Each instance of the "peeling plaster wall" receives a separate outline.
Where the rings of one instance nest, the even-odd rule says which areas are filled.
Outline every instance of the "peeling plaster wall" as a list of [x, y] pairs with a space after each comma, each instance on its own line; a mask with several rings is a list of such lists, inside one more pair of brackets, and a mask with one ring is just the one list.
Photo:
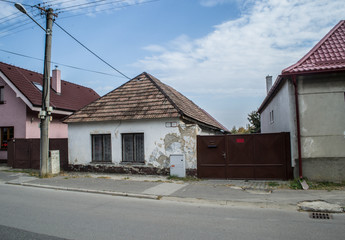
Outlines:
[[[69, 164], [81, 165], [93, 164], [92, 159], [91, 134], [111, 134], [112, 158], [112, 166], [128, 166], [128, 164], [122, 162], [122, 134], [127, 133], [144, 133], [144, 144], [145, 166], [160, 168], [169, 168], [169, 158], [171, 154], [183, 154], [185, 157], [187, 169], [196, 169], [197, 164], [196, 157], [196, 138], [198, 134], [212, 134], [209, 132], [205, 132], [197, 124], [186, 124], [178, 118], [174, 119], [135, 120], [131, 121], [104, 122], [80, 123], [72, 123], [68, 125], [69, 145]], [[170, 126], [169, 123], [176, 123], [176, 126]]]

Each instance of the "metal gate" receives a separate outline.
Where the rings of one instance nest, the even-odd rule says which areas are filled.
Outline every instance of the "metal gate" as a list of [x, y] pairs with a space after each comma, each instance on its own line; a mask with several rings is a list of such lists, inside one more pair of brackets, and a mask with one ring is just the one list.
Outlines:
[[[30, 169], [40, 169], [40, 139], [14, 139], [8, 142], [8, 147], [7, 152], [8, 154], [7, 165], [13, 168]], [[49, 139], [49, 150], [60, 150], [60, 168], [67, 171], [68, 165], [68, 139]]]
[[197, 172], [199, 178], [241, 179], [288, 179], [292, 178], [292, 173], [290, 153], [290, 133], [275, 133], [271, 134], [257, 134], [235, 135], [197, 136]]

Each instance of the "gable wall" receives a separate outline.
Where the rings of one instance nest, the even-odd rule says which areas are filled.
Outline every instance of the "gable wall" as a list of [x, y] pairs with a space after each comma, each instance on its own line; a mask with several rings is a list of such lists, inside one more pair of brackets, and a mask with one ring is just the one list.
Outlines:
[[[262, 112], [260, 116], [261, 124], [261, 133], [269, 133], [290, 132], [291, 150], [291, 166], [294, 167], [296, 163], [294, 161], [298, 158], [297, 145], [297, 137], [295, 123], [296, 125], [295, 111], [294, 88], [293, 84], [289, 81], [285, 81], [282, 87], [272, 100], [270, 101]], [[271, 121], [270, 115], [273, 110], [273, 121]]]
[[[5, 103], [0, 105], [0, 127], [14, 127], [14, 138], [25, 138], [25, 135], [26, 107], [25, 103], [18, 97], [17, 98], [14, 91], [6, 84], [4, 80], [0, 76], [0, 86], [4, 86], [4, 99]], [[0, 151], [0, 159], [7, 159], [7, 151]]]
[[[68, 124], [69, 147], [69, 164], [82, 165], [92, 164], [91, 134], [111, 134], [112, 156], [112, 164], [116, 166], [123, 166], [122, 159], [122, 133], [144, 133], [144, 143], [145, 165], [158, 168], [169, 168], [169, 158], [171, 154], [184, 154], [186, 162], [186, 168], [192, 169], [196, 169], [197, 164], [196, 159], [196, 136], [202, 132], [200, 128], [195, 124], [186, 124], [177, 118], [172, 119], [163, 119], [107, 122], [79, 123], [72, 123]], [[174, 122], [179, 125], [176, 127], [167, 127], [165, 123]]]

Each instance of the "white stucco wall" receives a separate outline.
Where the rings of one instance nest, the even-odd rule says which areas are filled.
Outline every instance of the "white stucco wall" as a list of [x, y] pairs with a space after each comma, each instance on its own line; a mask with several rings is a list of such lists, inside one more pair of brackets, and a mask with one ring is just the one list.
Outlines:
[[[91, 134], [111, 134], [112, 156], [112, 164], [117, 165], [122, 165], [122, 134], [127, 133], [144, 133], [144, 143], [145, 165], [161, 168], [169, 167], [169, 156], [172, 154], [184, 154], [186, 161], [186, 168], [195, 169], [197, 165], [196, 158], [196, 135], [202, 134], [202, 130], [195, 124], [186, 124], [176, 118], [176, 119], [135, 120], [131, 121], [102, 122], [82, 123], [72, 123], [68, 124], [69, 164], [90, 164], [92, 161]], [[167, 127], [166, 122], [176, 122], [178, 127]]]
[[[290, 132], [291, 156], [291, 163], [293, 168], [295, 165], [295, 160], [298, 156], [297, 147], [297, 141], [296, 126], [295, 128], [296, 121], [294, 93], [294, 88], [293, 84], [289, 81], [285, 81], [283, 85], [280, 90], [263, 111], [260, 116], [261, 122], [261, 133], [269, 133]], [[270, 113], [273, 109], [274, 120], [275, 121], [271, 122]]]

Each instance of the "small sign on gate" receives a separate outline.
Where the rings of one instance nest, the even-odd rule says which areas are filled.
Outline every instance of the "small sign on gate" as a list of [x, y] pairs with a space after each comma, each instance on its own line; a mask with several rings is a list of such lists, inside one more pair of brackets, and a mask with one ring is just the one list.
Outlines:
[[236, 138], [236, 143], [244, 143], [244, 139], [242, 138], [238, 138], [237, 140]]

